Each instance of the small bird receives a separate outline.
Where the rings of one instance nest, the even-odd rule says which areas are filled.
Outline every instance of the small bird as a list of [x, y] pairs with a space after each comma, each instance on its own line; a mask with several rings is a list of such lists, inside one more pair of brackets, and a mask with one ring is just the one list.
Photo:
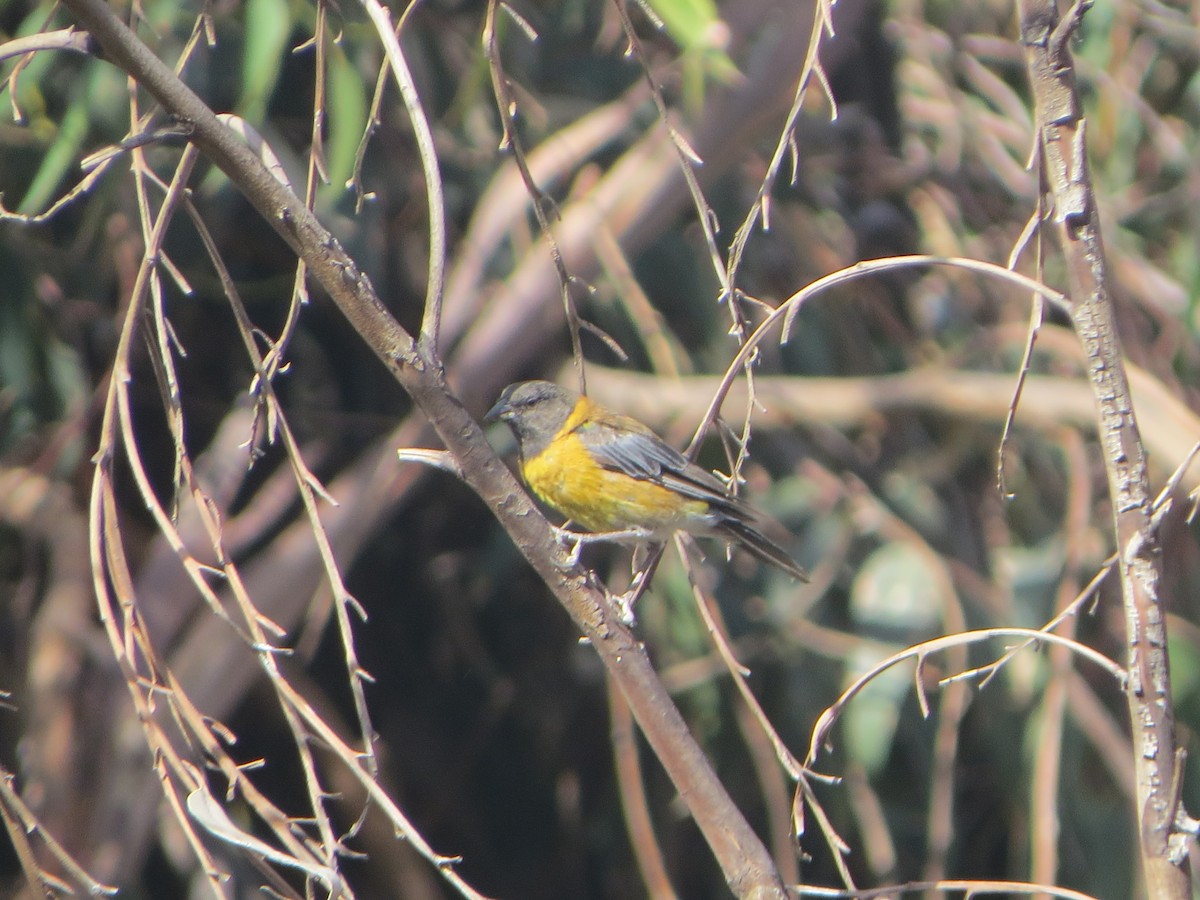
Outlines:
[[799, 580], [808, 581], [807, 575], [785, 550], [762, 533], [761, 526], [774, 524], [741, 500], [726, 493], [723, 481], [690, 461], [641, 422], [605, 408], [572, 391], [546, 381], [526, 381], [507, 386], [485, 417], [485, 422], [504, 421], [512, 430], [518, 443], [520, 472], [529, 487], [540, 500], [589, 531], [660, 541], [679, 531], [737, 542], [756, 557], [783, 570]]

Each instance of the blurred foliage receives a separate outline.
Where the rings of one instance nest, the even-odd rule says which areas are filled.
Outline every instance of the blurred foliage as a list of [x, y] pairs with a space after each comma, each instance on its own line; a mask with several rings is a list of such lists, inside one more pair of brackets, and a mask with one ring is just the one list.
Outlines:
[[[1000, 499], [995, 477], [1000, 420], [940, 412], [881, 410], [845, 427], [793, 415], [755, 427], [746, 484], [753, 498], [797, 533], [796, 554], [815, 576], [808, 588], [707, 545], [703, 573], [766, 712], [796, 754], [803, 757], [814, 721], [852, 679], [889, 653], [957, 627], [1040, 626], [1092, 578], [1111, 549], [1108, 505], [1095, 437], [1018, 423], [1004, 463], [1011, 502]], [[343, 565], [371, 620], [356, 631], [389, 788], [425, 836], [479, 889], [498, 898], [637, 897], [643, 889], [621, 818], [601, 667], [476, 498], [442, 472], [399, 492], [382, 523]], [[741, 289], [773, 306], [820, 276], [861, 259], [916, 251], [1005, 262], [1035, 209], [1028, 93], [1011, 3], [838, 2], [840, 54], [827, 73], [841, 110], [834, 122], [814, 90], [797, 128], [797, 164], [775, 186], [769, 230], [754, 234], [738, 277]], [[1087, 101], [1089, 147], [1128, 355], [1188, 408], [1197, 409], [1200, 197], [1200, 6], [1147, 2], [1093, 6], [1075, 46]], [[85, 511], [99, 403], [141, 245], [132, 182], [119, 166], [46, 223], [0, 222], [0, 469], [50, 476]], [[1020, 358], [1029, 303], [1007, 288], [943, 268], [854, 283], [803, 308], [791, 344], [762, 347], [760, 372], [801, 377], [879, 376], [916, 368], [1012, 373]], [[395, 86], [389, 84], [361, 177], [372, 198], [358, 215], [349, 181], [382, 56], [357, 6], [331, 7], [323, 139], [328, 178], [314, 206], [405, 325], [420, 321], [429, 244], [420, 167]], [[897, 668], [854, 702], [818, 766], [858, 784], [820, 787], [862, 885], [917, 878], [930, 870], [929, 808], [939, 722], [937, 679], [956, 664], [941, 655], [923, 663], [934, 715], [921, 718], [911, 665]], [[641, 42], [681, 129], [713, 128], [737, 161], [698, 169], [726, 246], [760, 183], [791, 97], [763, 99], [764, 123], [722, 119], [721, 106], [773, 44], [789, 7], [654, 0], [663, 33], [631, 6]], [[950, 877], [1030, 878], [1033, 774], [1046, 751], [1043, 693], [1058, 673], [1050, 652], [1035, 648], [1018, 655], [984, 691], [973, 690], [956, 730], [951, 843], [940, 863]], [[609, 268], [599, 267], [580, 310], [630, 353], [629, 369], [655, 375], [672, 352], [681, 371], [721, 373], [735, 350], [694, 208], [680, 202], [650, 234], [629, 239], [629, 269], [657, 318], [638, 306]], [[314, 6], [294, 0], [205, 3], [217, 42], [201, 41], [184, 77], [217, 112], [235, 111], [263, 133], [297, 186], [304, 184], [314, 105]], [[430, 1], [411, 10], [402, 40], [435, 131], [447, 204], [451, 266], [465, 257], [484, 191], [507, 171], [481, 38], [482, 5]], [[110, 65], [76, 55], [39, 53], [6, 88], [25, 120], [0, 124], [0, 189], [6, 209], [41, 213], [80, 179], [79, 159], [122, 139], [129, 129], [129, 87]], [[1057, 883], [1113, 900], [1135, 895], [1134, 814], [1110, 752], [1124, 733], [1125, 699], [1100, 673], [1081, 664], [1062, 725]], [[370, 459], [410, 404], [324, 296], [305, 307], [278, 390], [318, 475], [328, 482]], [[503, 62], [517, 90], [522, 141], [532, 149], [644, 81], [610, 5], [569, 2], [516, 7], [538, 33], [534, 43], [510, 23], [502, 28]], [[668, 555], [638, 613], [641, 634], [737, 802], [766, 831], [763, 785], [680, 564]], [[170, 290], [166, 308], [186, 358], [179, 357], [189, 450], [201, 455], [249, 387], [252, 372], [201, 244], [181, 217], [165, 249], [195, 291]], [[0, 761], [19, 772], [31, 752], [58, 759], [26, 734], [36, 714], [24, 660], [55, 572], [45, 536], [18, 528], [9, 498], [0, 497], [0, 660], [16, 709], [0, 716]], [[201, 165], [194, 196], [258, 328], [280, 334], [295, 260], [217, 171]], [[1199, 555], [1179, 510], [1163, 525], [1177, 709], [1185, 736], [1200, 726]], [[726, 896], [717, 868], [645, 747], [646, 791], [675, 889], [687, 899]], [[241, 760], [267, 759], [261, 787], [286, 808], [301, 776], [269, 690], [249, 689], [226, 717]], [[360, 896], [440, 896], [449, 890], [404, 848], [363, 837], [347, 870]], [[132, 852], [129, 896], [184, 896], [197, 873], [169, 822]], [[646, 101], [599, 148], [544, 188], [562, 209], [662, 123]], [[315, 612], [296, 666], [332, 718], [351, 719], [340, 642]], [[526, 255], [546, 252], [531, 215], [520, 213], [485, 262], [468, 322], [482, 321]], [[136, 372], [139, 432], [159, 490], [169, 491], [172, 458], [147, 355]], [[139, 5], [140, 31], [173, 64], [195, 28], [196, 5], [155, 0]], [[1108, 583], [1076, 625], [1079, 638], [1120, 660], [1125, 641], [1117, 591]], [[0, 6], [2, 39], [68, 24], [58, 8], [14, 0]], [[570, 347], [563, 329], [513, 364], [512, 376], [556, 376]], [[1078, 375], [1079, 363], [1060, 329], [1048, 328], [1032, 364], [1037, 374]], [[230, 505], [230, 515], [254, 506], [282, 456], [268, 447]], [[811, 830], [801, 841], [805, 882], [835, 883], [829, 852]], [[628, 573], [628, 554], [600, 548], [586, 557], [615, 586]], [[158, 546], [132, 489], [125, 497], [144, 563]], [[662, 399], [654, 426], [681, 446], [693, 425]], [[94, 797], [80, 786], [48, 824], [87, 820]], [[242, 546], [248, 560], [269, 553], [284, 521], [273, 519]], [[167, 178], [180, 149], [172, 143], [146, 148], [148, 165]], [[63, 839], [88, 864], [98, 839], [80, 826]], [[1005, 650], [998, 642], [972, 649], [963, 665], [984, 665]], [[592, 361], [615, 366], [613, 355], [584, 336]], [[1194, 765], [1184, 789], [1190, 811], [1200, 808]], [[1045, 250], [1046, 281], [1061, 284], [1052, 248]], [[14, 861], [4, 858], [4, 883], [19, 883]], [[77, 704], [86, 709], [94, 694], [79, 680]], [[716, 440], [703, 461], [725, 465]]]

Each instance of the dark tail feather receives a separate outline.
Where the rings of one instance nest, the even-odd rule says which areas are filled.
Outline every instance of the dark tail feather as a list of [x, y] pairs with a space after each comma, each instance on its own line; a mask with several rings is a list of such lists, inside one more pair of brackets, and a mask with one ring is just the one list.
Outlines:
[[755, 557], [784, 571], [801, 581], [808, 582], [809, 577], [805, 570], [796, 563], [786, 551], [749, 524], [735, 519], [727, 519], [719, 526], [719, 533], [739, 543]]

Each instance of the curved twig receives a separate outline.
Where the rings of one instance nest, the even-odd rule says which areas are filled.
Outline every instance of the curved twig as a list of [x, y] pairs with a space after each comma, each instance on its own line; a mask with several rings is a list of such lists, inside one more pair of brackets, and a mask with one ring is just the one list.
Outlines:
[[[883, 671], [909, 659], [918, 660], [918, 677], [920, 672], [920, 662], [927, 656], [947, 649], [1002, 637], [1020, 637], [1064, 646], [1108, 671], [1123, 687], [1128, 677], [1127, 671], [1114, 661], [1090, 647], [1053, 633], [1024, 628], [989, 628], [944, 636], [910, 647], [881, 661], [857, 679], [819, 717], [813, 728], [808, 754], [805, 761], [807, 767], [814, 764], [825, 741], [826, 736], [845, 706], [868, 684]], [[929, 708], [918, 680], [918, 690], [923, 709]]]

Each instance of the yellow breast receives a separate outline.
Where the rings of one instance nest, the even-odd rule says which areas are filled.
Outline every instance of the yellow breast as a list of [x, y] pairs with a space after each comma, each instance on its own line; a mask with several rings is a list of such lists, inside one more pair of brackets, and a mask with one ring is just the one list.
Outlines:
[[678, 528], [686, 529], [690, 520], [698, 519], [709, 510], [706, 503], [681, 497], [670, 489], [650, 481], [636, 479], [623, 473], [603, 468], [595, 463], [582, 440], [572, 432], [555, 439], [540, 455], [523, 462], [522, 474], [530, 488], [541, 500], [584, 528], [595, 532], [616, 531], [640, 528], [664, 535]]

